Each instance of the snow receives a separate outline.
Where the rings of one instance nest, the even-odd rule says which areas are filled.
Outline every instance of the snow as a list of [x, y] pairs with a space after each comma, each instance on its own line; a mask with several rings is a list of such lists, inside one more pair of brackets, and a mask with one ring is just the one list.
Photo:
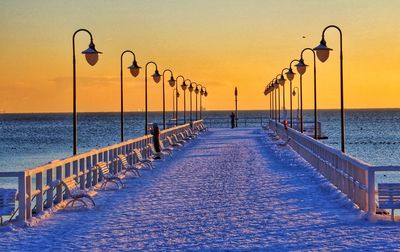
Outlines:
[[57, 249], [62, 251], [113, 250], [123, 251], [140, 250], [254, 250], [260, 249], [273, 250], [374, 250], [379, 249], [392, 250], [400, 248], [399, 224], [385, 221], [371, 222], [366, 220], [365, 215], [300, 157], [287, 146], [280, 146], [261, 129], [213, 129], [194, 140], [165, 160], [156, 162], [155, 169], [141, 172], [142, 177], [125, 179], [125, 189], [99, 191], [95, 198], [96, 206], [92, 208], [75, 207], [54, 211], [30, 227], [25, 228], [10, 226], [0, 229], [0, 251], [47, 251]]

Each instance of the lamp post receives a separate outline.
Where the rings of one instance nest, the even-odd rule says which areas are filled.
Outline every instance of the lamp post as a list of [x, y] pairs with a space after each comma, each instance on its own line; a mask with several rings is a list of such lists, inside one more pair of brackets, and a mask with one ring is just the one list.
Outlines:
[[201, 85], [199, 86], [201, 86], [200, 93], [200, 121], [202, 118], [202, 96], [205, 94], [206, 88]]
[[185, 79], [187, 80], [184, 80], [182, 84], [181, 83], [181, 87], [184, 93], [184, 124], [186, 124], [186, 90], [188, 86], [186, 83], [186, 81], [189, 81], [190, 85], [191, 84], [191, 80], [189, 79]]
[[168, 82], [171, 87], [174, 87], [175, 85], [175, 80], [173, 76], [173, 72], [169, 69], [165, 69], [162, 74], [163, 86], [163, 129], [167, 128], [166, 127], [166, 117], [165, 100], [165, 79], [164, 77], [166, 72], [169, 72], [171, 76]]
[[235, 125], [237, 129], [238, 126], [238, 110], [237, 101], [238, 91], [236, 86], [235, 88], [234, 94], [235, 96], [235, 118], [236, 123]]
[[198, 100], [197, 96], [198, 98], [199, 89], [198, 87], [202, 85], [198, 84], [197, 84], [195, 89], [194, 92], [195, 90], [196, 99], [196, 106], [195, 104], [196, 111], [195, 115], [197, 116], [195, 116], [196, 122], [198, 119], [198, 109], [197, 105], [198, 103], [197, 99]]
[[196, 82], [191, 82], [188, 88], [188, 89], [190, 93], [190, 121], [191, 125], [193, 121], [192, 112], [192, 95], [194, 88], [193, 84], [194, 85], [198, 85], [197, 84]]
[[156, 68], [154, 74], [152, 75], [154, 82], [159, 83], [160, 79], [161, 79], [161, 75], [159, 74], [158, 67], [156, 63], [152, 61], [151, 61], [147, 63], [146, 62], [145, 69], [145, 135], [149, 134], [148, 133], [147, 124], [148, 126], [148, 104], [147, 79], [147, 69], [149, 64], [153, 64]]
[[277, 88], [278, 92], [278, 104], [277, 102], [278, 108], [278, 122], [280, 122], [280, 87], [277, 77], [280, 75], [277, 75], [274, 79], [274, 86]]
[[[292, 63], [298, 60], [292, 60], [290, 64], [289, 63], [289, 68], [287, 72], [285, 73], [290, 83], [290, 94], [292, 93], [292, 81], [294, 78], [295, 74], [292, 70]], [[290, 127], [292, 128], [293, 126], [293, 121], [292, 104], [292, 95], [290, 95]]]
[[121, 110], [120, 114], [121, 120], [120, 118], [121, 124], [121, 142], [125, 141], [124, 140], [124, 106], [123, 79], [123, 55], [126, 53], [131, 53], [133, 56], [133, 61], [132, 65], [127, 68], [129, 68], [132, 75], [132, 76], [137, 77], [139, 73], [141, 67], [139, 67], [136, 61], [136, 57], [134, 53], [130, 50], [126, 50], [122, 52], [120, 58], [120, 75], [121, 95]]
[[77, 155], [77, 120], [76, 99], [76, 66], [75, 45], [75, 38], [76, 34], [82, 31], [83, 31], [89, 34], [90, 38], [90, 43], [88, 49], [82, 51], [82, 54], [84, 54], [87, 61], [91, 66], [93, 66], [97, 63], [100, 52], [95, 49], [95, 45], [93, 42], [93, 38], [91, 33], [86, 29], [77, 29], [73, 34], [72, 38], [73, 56], [73, 155]]
[[[179, 94], [178, 89], [179, 88], [174, 89], [176, 90], [175, 96], [176, 102], [175, 118], [176, 122], [175, 125], [178, 126], [178, 102]], [[178, 88], [178, 86], [178, 78], [182, 78], [182, 82], [186, 81], [185, 80], [185, 78], [181, 75], [180, 75], [176, 77], [176, 83]]]
[[282, 110], [283, 108], [283, 115], [285, 121], [286, 119], [286, 115], [285, 98], [285, 86], [284, 86], [286, 79], [284, 78], [283, 71], [285, 70], [289, 70], [288, 68], [284, 68], [281, 72], [280, 77], [278, 80], [278, 83], [282, 86], [283, 94], [283, 105]]
[[276, 123], [278, 119], [278, 108], [277, 95], [277, 91], [278, 85], [275, 84], [275, 80], [273, 80], [272, 83], [273, 88], [274, 92], [274, 107], [275, 113], [274, 111], [275, 118]]
[[313, 53], [314, 73], [314, 138], [317, 139], [318, 139], [318, 128], [317, 105], [317, 93], [316, 74], [316, 56], [314, 51], [310, 48], [306, 48], [302, 50], [301, 55], [299, 62], [296, 66], [299, 73], [302, 72], [301, 75], [304, 74], [308, 65], [304, 64], [303, 55], [304, 52], [307, 51], [307, 50], [312, 52]]
[[[300, 106], [299, 102], [300, 104], [299, 94], [298, 97], [297, 102], [298, 100], [297, 107], [297, 118], [299, 119], [300, 112], [299, 111]], [[295, 96], [299, 93], [299, 89], [298, 87], [294, 87], [292, 95]], [[297, 88], [297, 92], [296, 94], [296, 90]]]
[[321, 41], [319, 45], [313, 49], [316, 53], [318, 58], [321, 62], [325, 62], [329, 57], [329, 53], [332, 49], [327, 47], [326, 42], [324, 38], [325, 34], [325, 31], [330, 28], [334, 28], [338, 30], [339, 31], [340, 39], [340, 95], [341, 103], [340, 101], [341, 111], [341, 150], [344, 154], [345, 150], [345, 125], [344, 104], [344, 96], [343, 92], [344, 87], [343, 78], [343, 58], [342, 37], [342, 33], [341, 29], [337, 26], [333, 25], [329, 25], [324, 29], [322, 33], [322, 37]]

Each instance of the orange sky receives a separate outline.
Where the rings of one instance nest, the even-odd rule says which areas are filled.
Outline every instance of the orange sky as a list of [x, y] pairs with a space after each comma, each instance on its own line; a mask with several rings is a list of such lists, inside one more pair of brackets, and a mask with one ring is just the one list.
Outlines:
[[[92, 32], [97, 49], [104, 53], [94, 67], [88, 65], [81, 54], [77, 53], [78, 111], [119, 111], [119, 60], [122, 50], [131, 49], [136, 53], [138, 62], [142, 67], [150, 60], [156, 61], [161, 71], [166, 68], [172, 69], [176, 76], [180, 74], [207, 87], [209, 94], [204, 103], [207, 110], [232, 109], [234, 87], [239, 86], [239, 109], [265, 109], [268, 103], [263, 93], [265, 85], [283, 69], [292, 59], [297, 58], [303, 48], [316, 46], [321, 38], [321, 32], [326, 25], [335, 24], [341, 27], [344, 35], [344, 60], [345, 104], [346, 108], [399, 108], [400, 75], [396, 73], [399, 67], [400, 49], [399, 15], [400, 1], [310, 1], [225, 0], [179, 1], [56, 1], [0, 1], [1, 56], [0, 61], [0, 111], [13, 112], [70, 112], [72, 108], [72, 33], [79, 28], [87, 28]], [[327, 45], [334, 49], [328, 61], [324, 63], [317, 62], [318, 96], [318, 108], [337, 108], [339, 104], [339, 50], [338, 33], [334, 30], [329, 30], [326, 35]], [[125, 91], [126, 109], [133, 111], [144, 110], [144, 70], [136, 79], [131, 76], [126, 68], [131, 62], [131, 55], [125, 55]], [[149, 110], [161, 110], [161, 85], [149, 81]], [[311, 67], [304, 76], [304, 108], [312, 108], [312, 71]], [[78, 53], [88, 47], [89, 37], [81, 32], [76, 39]], [[167, 108], [171, 108], [172, 89], [167, 86]], [[306, 64], [312, 65], [310, 52], [305, 55]], [[298, 78], [294, 78], [294, 86], [298, 86]]]

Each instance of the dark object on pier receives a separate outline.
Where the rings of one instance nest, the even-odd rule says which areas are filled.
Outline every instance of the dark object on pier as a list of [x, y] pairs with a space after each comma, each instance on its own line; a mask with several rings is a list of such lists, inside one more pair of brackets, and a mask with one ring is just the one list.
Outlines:
[[153, 135], [153, 139], [154, 147], [156, 151], [156, 152], [160, 152], [161, 151], [160, 146], [160, 130], [157, 123], [153, 123], [152, 128], [151, 134]]
[[235, 126], [235, 114], [232, 112], [230, 116], [231, 120], [231, 128], [234, 128]]

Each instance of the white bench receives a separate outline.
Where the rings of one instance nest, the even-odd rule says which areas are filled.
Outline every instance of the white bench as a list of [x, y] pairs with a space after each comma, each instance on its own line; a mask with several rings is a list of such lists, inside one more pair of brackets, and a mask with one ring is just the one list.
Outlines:
[[392, 219], [394, 222], [394, 209], [400, 209], [400, 183], [380, 183], [382, 184], [378, 184], [378, 200], [379, 208], [384, 209], [391, 209], [392, 211]]
[[79, 189], [79, 185], [75, 179], [75, 178], [71, 176], [61, 181], [61, 182], [65, 188], [65, 193], [66, 191], [67, 198], [71, 199], [67, 204], [65, 207], [68, 207], [71, 203], [73, 207], [76, 201], [83, 203], [87, 208], [87, 205], [84, 199], [89, 199], [93, 206], [95, 206], [95, 203], [92, 197], [95, 194], [85, 190]]
[[125, 187], [122, 181], [117, 175], [110, 173], [110, 171], [107, 163], [105, 162], [98, 162], [95, 167], [97, 168], [103, 180], [102, 182], [103, 182], [100, 188], [103, 189], [104, 189], [109, 182], [114, 183], [118, 188], [122, 187], [121, 188]]
[[11, 219], [15, 213], [15, 209], [16, 193], [17, 190], [15, 189], [6, 189], [0, 188], [0, 222], [1, 226], [3, 224], [3, 220], [2, 216], [11, 215]]

